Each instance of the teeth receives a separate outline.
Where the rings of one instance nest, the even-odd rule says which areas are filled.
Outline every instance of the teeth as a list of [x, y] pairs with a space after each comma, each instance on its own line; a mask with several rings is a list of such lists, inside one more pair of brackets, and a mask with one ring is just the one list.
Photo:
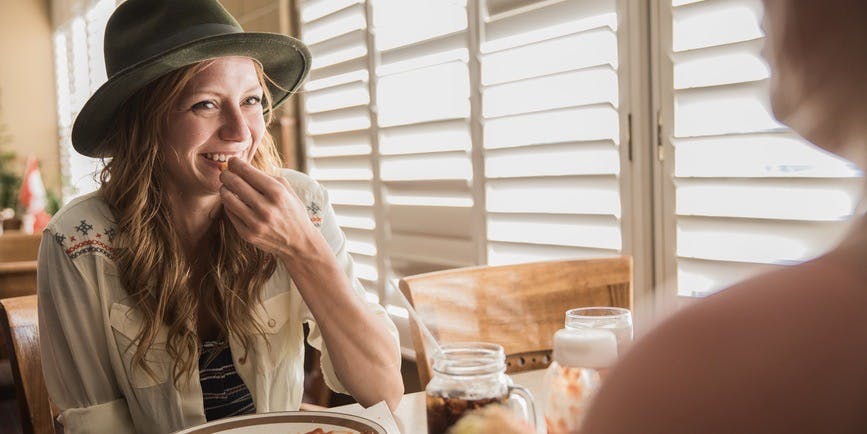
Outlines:
[[207, 153], [202, 155], [206, 156], [205, 157], [213, 161], [221, 162], [225, 162], [228, 160], [229, 156], [230, 155], [224, 154], [211, 153]]

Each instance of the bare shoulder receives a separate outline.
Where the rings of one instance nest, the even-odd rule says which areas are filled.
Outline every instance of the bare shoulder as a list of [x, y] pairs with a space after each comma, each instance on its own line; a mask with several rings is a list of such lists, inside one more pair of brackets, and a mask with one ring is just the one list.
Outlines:
[[814, 261], [746, 281], [685, 309], [665, 321], [637, 343], [613, 371], [587, 420], [587, 432], [612, 433], [771, 432], [867, 432], [867, 418], [862, 410], [867, 407], [867, 282], [865, 272], [845, 260], [847, 256], [833, 253]]

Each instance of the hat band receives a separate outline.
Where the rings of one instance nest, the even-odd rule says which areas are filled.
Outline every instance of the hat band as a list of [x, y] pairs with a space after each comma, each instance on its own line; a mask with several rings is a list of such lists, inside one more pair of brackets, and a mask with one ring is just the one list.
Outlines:
[[[157, 43], [141, 48], [129, 47], [135, 51], [138, 51], [139, 55], [131, 62], [124, 62], [121, 64], [109, 66], [106, 61], [107, 76], [111, 77], [129, 67], [155, 56], [159, 55], [172, 49], [203, 38], [228, 34], [243, 33], [243, 29], [238, 26], [226, 24], [214, 23], [208, 23], [189, 27], [168, 37], [162, 38]], [[106, 60], [110, 60], [113, 56], [106, 55]]]

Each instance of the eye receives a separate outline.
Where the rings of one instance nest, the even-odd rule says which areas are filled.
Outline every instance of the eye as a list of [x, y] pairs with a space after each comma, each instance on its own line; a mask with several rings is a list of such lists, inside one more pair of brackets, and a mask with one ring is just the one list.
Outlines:
[[261, 105], [262, 99], [261, 97], [257, 96], [252, 96], [245, 98], [244, 103], [247, 105]]
[[209, 110], [217, 108], [217, 104], [210, 100], [206, 100], [197, 103], [192, 106], [191, 109], [195, 111], [202, 110]]

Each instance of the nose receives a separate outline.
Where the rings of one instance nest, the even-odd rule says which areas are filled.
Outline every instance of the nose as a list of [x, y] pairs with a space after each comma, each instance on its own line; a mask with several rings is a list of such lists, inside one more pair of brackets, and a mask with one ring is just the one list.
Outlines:
[[224, 110], [222, 114], [222, 124], [219, 130], [219, 138], [225, 141], [238, 142], [243, 142], [249, 140], [251, 133], [247, 121], [239, 107], [229, 107], [228, 110]]

